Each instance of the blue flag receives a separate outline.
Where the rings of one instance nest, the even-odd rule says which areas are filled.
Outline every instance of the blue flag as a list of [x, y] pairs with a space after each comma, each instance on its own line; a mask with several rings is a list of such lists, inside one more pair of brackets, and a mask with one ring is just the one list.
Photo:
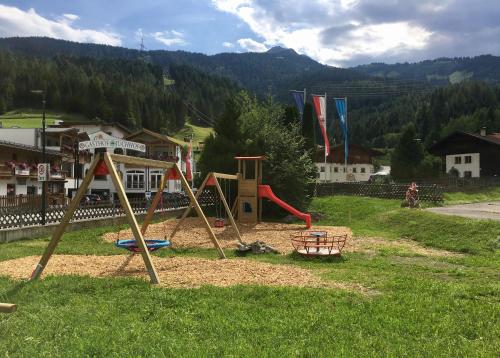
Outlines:
[[342, 130], [344, 139], [345, 153], [345, 161], [347, 164], [348, 152], [348, 135], [347, 112], [347, 106], [346, 99], [344, 98], [336, 98], [335, 100], [336, 106], [339, 116], [340, 122], [340, 126]]
[[302, 91], [298, 91], [292, 90], [291, 93], [293, 97], [300, 116], [301, 124], [303, 119], [304, 101], [304, 92]]

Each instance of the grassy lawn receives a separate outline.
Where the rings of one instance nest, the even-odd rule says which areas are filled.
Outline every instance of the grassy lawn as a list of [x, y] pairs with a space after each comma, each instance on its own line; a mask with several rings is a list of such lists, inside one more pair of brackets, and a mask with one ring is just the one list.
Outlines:
[[[23, 109], [13, 111], [0, 115], [0, 120], [3, 128], [10, 128], [14, 127], [25, 128], [42, 128], [42, 112], [39, 110]], [[54, 125], [56, 120], [84, 120], [85, 116], [74, 114], [70, 114], [48, 111], [46, 114], [46, 125]]]
[[449, 205], [470, 203], [490, 201], [496, 201], [500, 200], [500, 187], [491, 187], [489, 188], [483, 188], [474, 190], [470, 190], [463, 192], [448, 192], [444, 193], [444, 199], [445, 205]]
[[195, 125], [188, 123], [186, 123], [183, 129], [182, 129], [173, 136], [178, 139], [184, 140], [185, 137], [189, 137], [193, 135], [193, 143], [203, 142], [214, 130], [210, 127], [203, 127]]
[[[222, 288], [207, 286], [196, 289], [174, 289], [154, 287], [139, 279], [123, 278], [50, 277], [41, 281], [29, 283], [0, 278], [0, 301], [19, 303], [19, 310], [14, 314], [0, 316], [0, 356], [223, 356], [463, 356], [494, 357], [500, 350], [500, 263], [498, 252], [500, 241], [500, 223], [441, 216], [430, 213], [399, 208], [399, 201], [338, 196], [316, 199], [310, 209], [327, 214], [320, 224], [351, 226], [355, 236], [373, 236], [394, 240], [404, 237], [428, 246], [467, 254], [440, 257], [411, 254], [397, 249], [347, 253], [339, 260], [310, 260], [291, 255], [249, 256], [244, 259], [299, 266], [313, 271], [325, 279], [363, 285], [374, 292], [368, 295], [344, 290], [285, 287], [241, 286]], [[97, 228], [65, 234], [57, 253], [110, 255], [122, 253], [100, 239], [101, 234], [114, 228]], [[41, 253], [48, 239], [41, 239], [0, 245], [0, 261]], [[215, 251], [193, 249], [177, 252], [166, 250], [159, 252], [160, 256], [185, 255], [215, 258]]]

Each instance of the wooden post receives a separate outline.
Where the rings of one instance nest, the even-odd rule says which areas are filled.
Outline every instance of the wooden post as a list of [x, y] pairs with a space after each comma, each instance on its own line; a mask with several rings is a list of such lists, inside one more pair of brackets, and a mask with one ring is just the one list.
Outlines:
[[110, 172], [110, 175], [116, 189], [121, 204], [125, 212], [128, 221], [131, 227], [132, 232], [139, 249], [150, 277], [151, 283], [158, 284], [159, 280], [156, 270], [152, 262], [151, 257], [138, 224], [126, 195], [123, 185], [109, 154], [105, 152], [104, 159]]
[[0, 313], [12, 313], [16, 311], [17, 309], [17, 305], [14, 304], [0, 303]]
[[168, 170], [166, 170], [162, 178], [160, 186], [157, 192], [154, 197], [150, 207], [149, 207], [141, 228], [141, 232], [143, 236], [145, 234], [153, 216], [156, 209], [162, 197], [164, 188], [167, 181], [166, 175], [167, 175]]
[[[187, 209], [186, 209], [174, 228], [171, 234], [170, 233], [170, 238], [174, 238], [173, 237], [180, 227], [182, 223], [189, 214], [193, 208], [193, 204], [190, 200], [190, 203]], [[210, 172], [205, 178], [197, 192], [195, 196], [196, 202], [203, 191], [205, 187], [207, 182], [212, 174]]]
[[225, 254], [220, 245], [208, 221], [201, 208], [186, 179], [179, 168], [177, 164], [175, 164], [175, 168], [180, 175], [182, 184], [190, 199], [199, 217], [201, 217], [212, 241], [219, 253], [220, 258], [226, 258]]
[[243, 243], [242, 240], [240, 233], [232, 215], [231, 211], [227, 202], [225, 199], [224, 194], [221, 188], [217, 178], [215, 176], [215, 185], [218, 192], [222, 201], [231, 223], [237, 235], [239, 243]]
[[94, 177], [94, 171], [101, 157], [102, 156], [96, 156], [83, 180], [81, 185], [76, 194], [71, 201], [67, 210], [61, 221], [54, 231], [50, 242], [36, 267], [35, 268], [31, 276], [31, 280], [35, 280], [39, 278], [58, 244], [69, 222], [73, 216], [74, 212], [79, 205], [83, 196]]

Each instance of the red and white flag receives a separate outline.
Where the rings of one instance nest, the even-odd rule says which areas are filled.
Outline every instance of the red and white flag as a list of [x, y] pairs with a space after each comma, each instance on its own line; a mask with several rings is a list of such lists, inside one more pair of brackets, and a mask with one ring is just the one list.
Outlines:
[[326, 96], [321, 96], [313, 95], [313, 101], [318, 120], [321, 131], [324, 139], [325, 145], [325, 158], [330, 154], [330, 145], [327, 132], [326, 119]]
[[188, 181], [192, 181], [193, 180], [192, 171], [192, 141], [190, 141], [189, 144], [187, 153], [186, 158], [186, 178]]

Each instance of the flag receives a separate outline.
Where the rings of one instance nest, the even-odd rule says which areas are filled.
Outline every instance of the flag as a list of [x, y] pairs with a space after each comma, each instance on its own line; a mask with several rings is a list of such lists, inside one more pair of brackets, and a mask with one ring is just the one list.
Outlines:
[[327, 132], [326, 121], [326, 96], [321, 96], [313, 95], [313, 101], [320, 128], [324, 139], [325, 147], [325, 159], [330, 153], [330, 145]]
[[347, 103], [346, 98], [336, 98], [335, 100], [336, 106], [340, 121], [340, 126], [342, 130], [344, 139], [345, 153], [345, 161], [347, 164], [348, 152], [348, 135], [347, 112]]
[[300, 115], [300, 119], [302, 123], [303, 117], [303, 113], [305, 101], [305, 89], [304, 91], [300, 91], [292, 90], [290, 91], [293, 97], [298, 111]]
[[189, 144], [187, 153], [186, 158], [186, 180], [191, 181], [193, 180], [192, 169], [192, 141], [190, 141]]

